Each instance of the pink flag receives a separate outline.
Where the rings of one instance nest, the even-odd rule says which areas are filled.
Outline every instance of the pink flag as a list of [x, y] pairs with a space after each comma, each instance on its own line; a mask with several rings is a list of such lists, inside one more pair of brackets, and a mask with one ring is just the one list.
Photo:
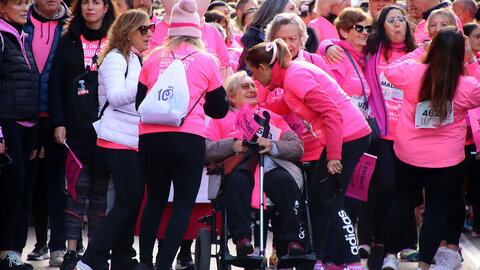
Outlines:
[[356, 166], [349, 186], [346, 193], [346, 196], [364, 201], [367, 201], [368, 197], [368, 190], [370, 181], [374, 170], [377, 157], [366, 153], [364, 153], [360, 159]]
[[255, 111], [250, 108], [249, 103], [245, 103], [238, 114], [237, 119], [235, 125], [236, 128], [242, 132], [243, 137], [250, 141], [257, 132], [261, 127], [254, 119], [254, 113]]
[[479, 152], [480, 146], [480, 108], [476, 108], [468, 111], [468, 115], [470, 119], [470, 125], [472, 132], [473, 138], [476, 146], [477, 152]]
[[77, 196], [75, 187], [78, 176], [83, 166], [82, 164], [74, 154], [71, 149], [67, 146], [68, 150], [68, 155], [67, 155], [65, 171], [66, 172], [67, 184], [66, 188], [67, 190], [75, 201]]

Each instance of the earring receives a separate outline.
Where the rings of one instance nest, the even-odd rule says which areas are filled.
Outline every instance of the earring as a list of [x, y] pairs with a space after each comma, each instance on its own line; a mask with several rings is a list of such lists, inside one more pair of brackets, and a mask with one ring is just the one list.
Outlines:
[[267, 74], [264, 72], [261, 74], [264, 76]]

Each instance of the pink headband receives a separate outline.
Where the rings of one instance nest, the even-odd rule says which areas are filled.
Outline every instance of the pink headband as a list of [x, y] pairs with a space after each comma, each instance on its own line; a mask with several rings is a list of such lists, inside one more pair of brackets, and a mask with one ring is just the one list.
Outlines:
[[273, 53], [272, 58], [269, 64], [270, 65], [271, 65], [275, 62], [277, 53], [277, 46], [276, 41], [281, 39], [278, 38], [273, 41], [267, 44], [266, 47], [265, 46], [267, 52], [271, 51], [273, 48]]

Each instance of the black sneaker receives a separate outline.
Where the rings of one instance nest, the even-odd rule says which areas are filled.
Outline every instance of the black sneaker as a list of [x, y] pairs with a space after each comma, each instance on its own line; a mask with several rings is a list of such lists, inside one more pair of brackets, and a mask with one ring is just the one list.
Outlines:
[[0, 269], [5, 270], [32, 270], [33, 266], [29, 264], [22, 261], [20, 256], [16, 252], [12, 252], [7, 255], [7, 257], [3, 260], [0, 259]]
[[60, 270], [74, 270], [76, 267], [78, 260], [77, 254], [76, 251], [70, 250], [65, 254], [62, 264], [60, 266]]
[[27, 260], [32, 261], [38, 261], [45, 260], [50, 258], [48, 246], [47, 245], [39, 246], [35, 245], [35, 246], [34, 250], [27, 255]]
[[384, 247], [380, 246], [374, 246], [372, 249], [367, 261], [367, 265], [370, 270], [381, 270], [382, 268], [383, 263], [385, 255], [385, 252]]

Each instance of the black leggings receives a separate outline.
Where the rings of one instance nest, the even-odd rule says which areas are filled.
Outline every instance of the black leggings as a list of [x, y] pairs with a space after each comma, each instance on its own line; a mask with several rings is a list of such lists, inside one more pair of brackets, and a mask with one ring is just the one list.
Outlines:
[[324, 252], [323, 250], [329, 234], [333, 234], [340, 247], [347, 264], [359, 262], [358, 247], [353, 222], [349, 217], [344, 208], [345, 194], [358, 161], [368, 147], [370, 139], [370, 134], [364, 137], [353, 141], [343, 143], [342, 148], [342, 162], [343, 170], [339, 177], [341, 185], [341, 191], [337, 193], [335, 190], [328, 192], [327, 189], [332, 189], [332, 187], [326, 187], [328, 181], [321, 184], [320, 180], [329, 176], [326, 166], [327, 162], [326, 157], [326, 151], [323, 152], [309, 180], [309, 187], [312, 223], [314, 234], [314, 242], [317, 259], [322, 259]]
[[[299, 210], [300, 192], [296, 183], [292, 176], [284, 168], [278, 167], [265, 173], [264, 182], [264, 192], [275, 205], [275, 209], [280, 214], [277, 225], [278, 233], [276, 236], [276, 240], [279, 246], [285, 246], [291, 241], [300, 242], [299, 236], [300, 230], [300, 219], [297, 214]], [[252, 191], [254, 187], [254, 178], [252, 174], [245, 170], [236, 169], [224, 179], [223, 188], [224, 192], [225, 204], [228, 215], [228, 229], [232, 233], [234, 243], [244, 238], [251, 239], [252, 230], [251, 229], [251, 209]]]
[[2, 129], [5, 141], [6, 153], [12, 158], [13, 164], [1, 168], [0, 183], [0, 204], [2, 207], [2, 220], [0, 223], [0, 251], [11, 250], [14, 248], [14, 238], [17, 227], [17, 218], [20, 213], [20, 209], [25, 190], [25, 167], [32, 150], [37, 127], [26, 127], [19, 124], [13, 120], [2, 120]]
[[420, 233], [420, 261], [431, 264], [437, 249], [443, 237], [447, 240], [447, 244], [451, 244], [458, 245], [465, 215], [465, 205], [463, 199], [463, 162], [455, 166], [442, 168], [425, 168], [413, 166], [400, 161], [397, 157], [395, 164], [396, 180], [396, 189], [397, 193], [389, 217], [389, 237], [386, 243], [386, 252], [395, 254], [405, 247], [401, 245], [408, 236], [409, 232], [408, 227], [405, 223], [411, 214], [417, 200], [417, 195], [424, 187], [425, 191], [425, 216]]
[[164, 132], [162, 133], [152, 133], [140, 135], [139, 140], [139, 150], [141, 165], [144, 172], [147, 188], [147, 201], [142, 216], [140, 228], [140, 258], [141, 262], [152, 268], [152, 253], [163, 212], [167, 204], [171, 183], [173, 180], [174, 194], [172, 213], [165, 231], [165, 235], [161, 249], [158, 254], [157, 269], [166, 270], [170, 268], [188, 227], [190, 216], [195, 204], [195, 200], [200, 186], [205, 156], [205, 138], [196, 135], [178, 132]]
[[107, 261], [110, 256], [110, 251], [112, 251], [111, 260], [113, 270], [129, 270], [134, 268], [135, 262], [132, 258], [136, 256], [133, 246], [136, 221], [143, 196], [144, 186], [138, 152], [133, 150], [115, 149], [109, 149], [100, 147], [100, 154], [106, 164], [106, 167], [111, 174], [115, 189], [115, 204], [105, 217], [102, 223], [98, 229], [98, 233], [94, 234], [82, 259], [86, 263], [93, 269], [104, 270], [109, 270]]

